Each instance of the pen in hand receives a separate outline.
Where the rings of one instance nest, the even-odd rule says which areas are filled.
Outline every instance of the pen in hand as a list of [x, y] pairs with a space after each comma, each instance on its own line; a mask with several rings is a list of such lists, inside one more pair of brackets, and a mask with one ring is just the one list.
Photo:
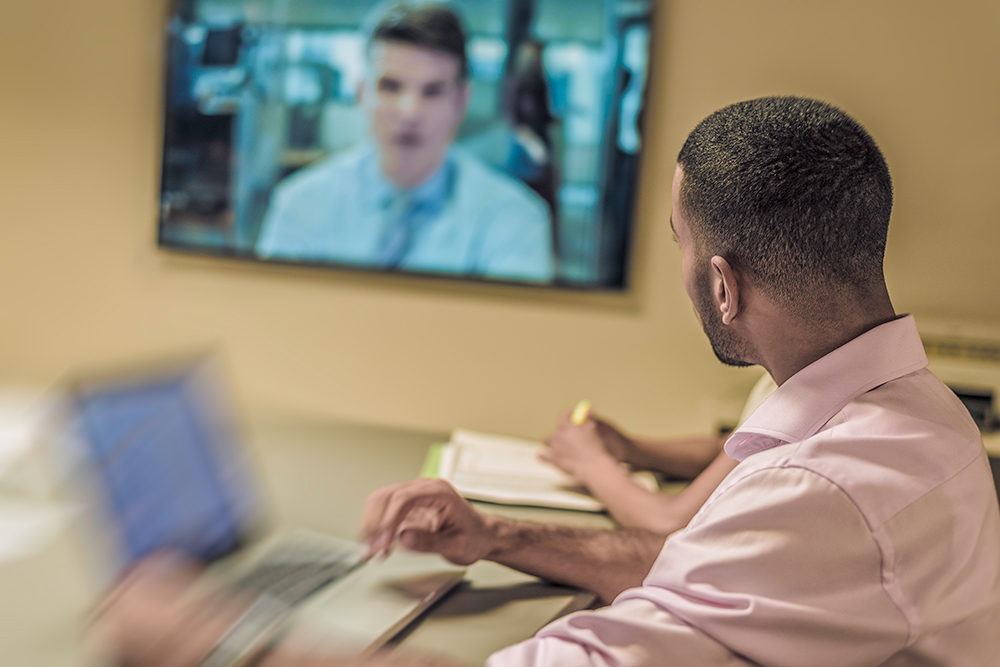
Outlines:
[[591, 404], [587, 399], [583, 399], [577, 404], [572, 413], [570, 420], [574, 425], [581, 425], [585, 423], [592, 408]]

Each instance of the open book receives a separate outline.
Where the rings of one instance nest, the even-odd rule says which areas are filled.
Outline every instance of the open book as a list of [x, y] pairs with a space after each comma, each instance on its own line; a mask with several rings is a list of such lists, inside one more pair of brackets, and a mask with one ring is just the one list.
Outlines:
[[[605, 506], [588, 493], [575, 479], [553, 466], [537, 459], [538, 452], [544, 445], [536, 441], [521, 438], [455, 429], [448, 444], [433, 446], [421, 475], [427, 477], [439, 477], [450, 481], [463, 496], [470, 499], [503, 504], [532, 506], [600, 512]], [[633, 477], [644, 487], [654, 491], [658, 487], [655, 477], [651, 473], [634, 473]]]

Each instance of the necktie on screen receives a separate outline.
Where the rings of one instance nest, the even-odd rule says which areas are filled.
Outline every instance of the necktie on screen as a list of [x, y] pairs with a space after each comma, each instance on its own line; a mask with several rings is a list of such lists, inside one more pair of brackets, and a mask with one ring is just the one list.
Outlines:
[[379, 250], [379, 265], [384, 268], [397, 268], [405, 257], [413, 242], [420, 203], [407, 194], [399, 194], [391, 199], [385, 209], [388, 222]]

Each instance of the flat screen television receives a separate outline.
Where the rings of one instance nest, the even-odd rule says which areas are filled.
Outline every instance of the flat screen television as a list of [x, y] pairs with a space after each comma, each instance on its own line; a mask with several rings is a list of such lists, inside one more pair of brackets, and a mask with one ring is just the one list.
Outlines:
[[162, 248], [252, 260], [586, 289], [619, 290], [627, 287], [648, 64], [653, 0], [466, 0], [442, 3], [347, 0], [178, 0], [168, 23], [164, 139], [157, 241]]

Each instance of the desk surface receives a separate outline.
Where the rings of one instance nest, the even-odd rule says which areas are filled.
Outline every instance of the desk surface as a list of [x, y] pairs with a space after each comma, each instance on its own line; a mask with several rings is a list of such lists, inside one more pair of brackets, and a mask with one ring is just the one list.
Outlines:
[[[331, 422], [321, 423], [271, 419], [255, 421], [248, 430], [259, 474], [277, 523], [299, 526], [345, 538], [356, 538], [358, 522], [365, 498], [377, 487], [412, 479], [421, 466], [428, 444], [446, 439], [447, 435]], [[397, 643], [401, 650], [435, 654], [469, 664], [480, 664], [491, 652], [525, 639], [558, 614], [587, 606], [594, 599], [588, 594], [544, 582], [493, 563], [481, 562], [470, 567], [465, 582], [401, 635]], [[10, 663], [25, 667], [61, 667], [101, 664], [80, 645], [80, 621], [97, 592], [93, 577], [88, 576], [81, 546], [68, 529], [37, 556], [0, 565], [0, 652], [18, 658]], [[525, 519], [601, 527], [612, 525], [606, 517], [592, 514], [490, 506], [485, 509]]]

